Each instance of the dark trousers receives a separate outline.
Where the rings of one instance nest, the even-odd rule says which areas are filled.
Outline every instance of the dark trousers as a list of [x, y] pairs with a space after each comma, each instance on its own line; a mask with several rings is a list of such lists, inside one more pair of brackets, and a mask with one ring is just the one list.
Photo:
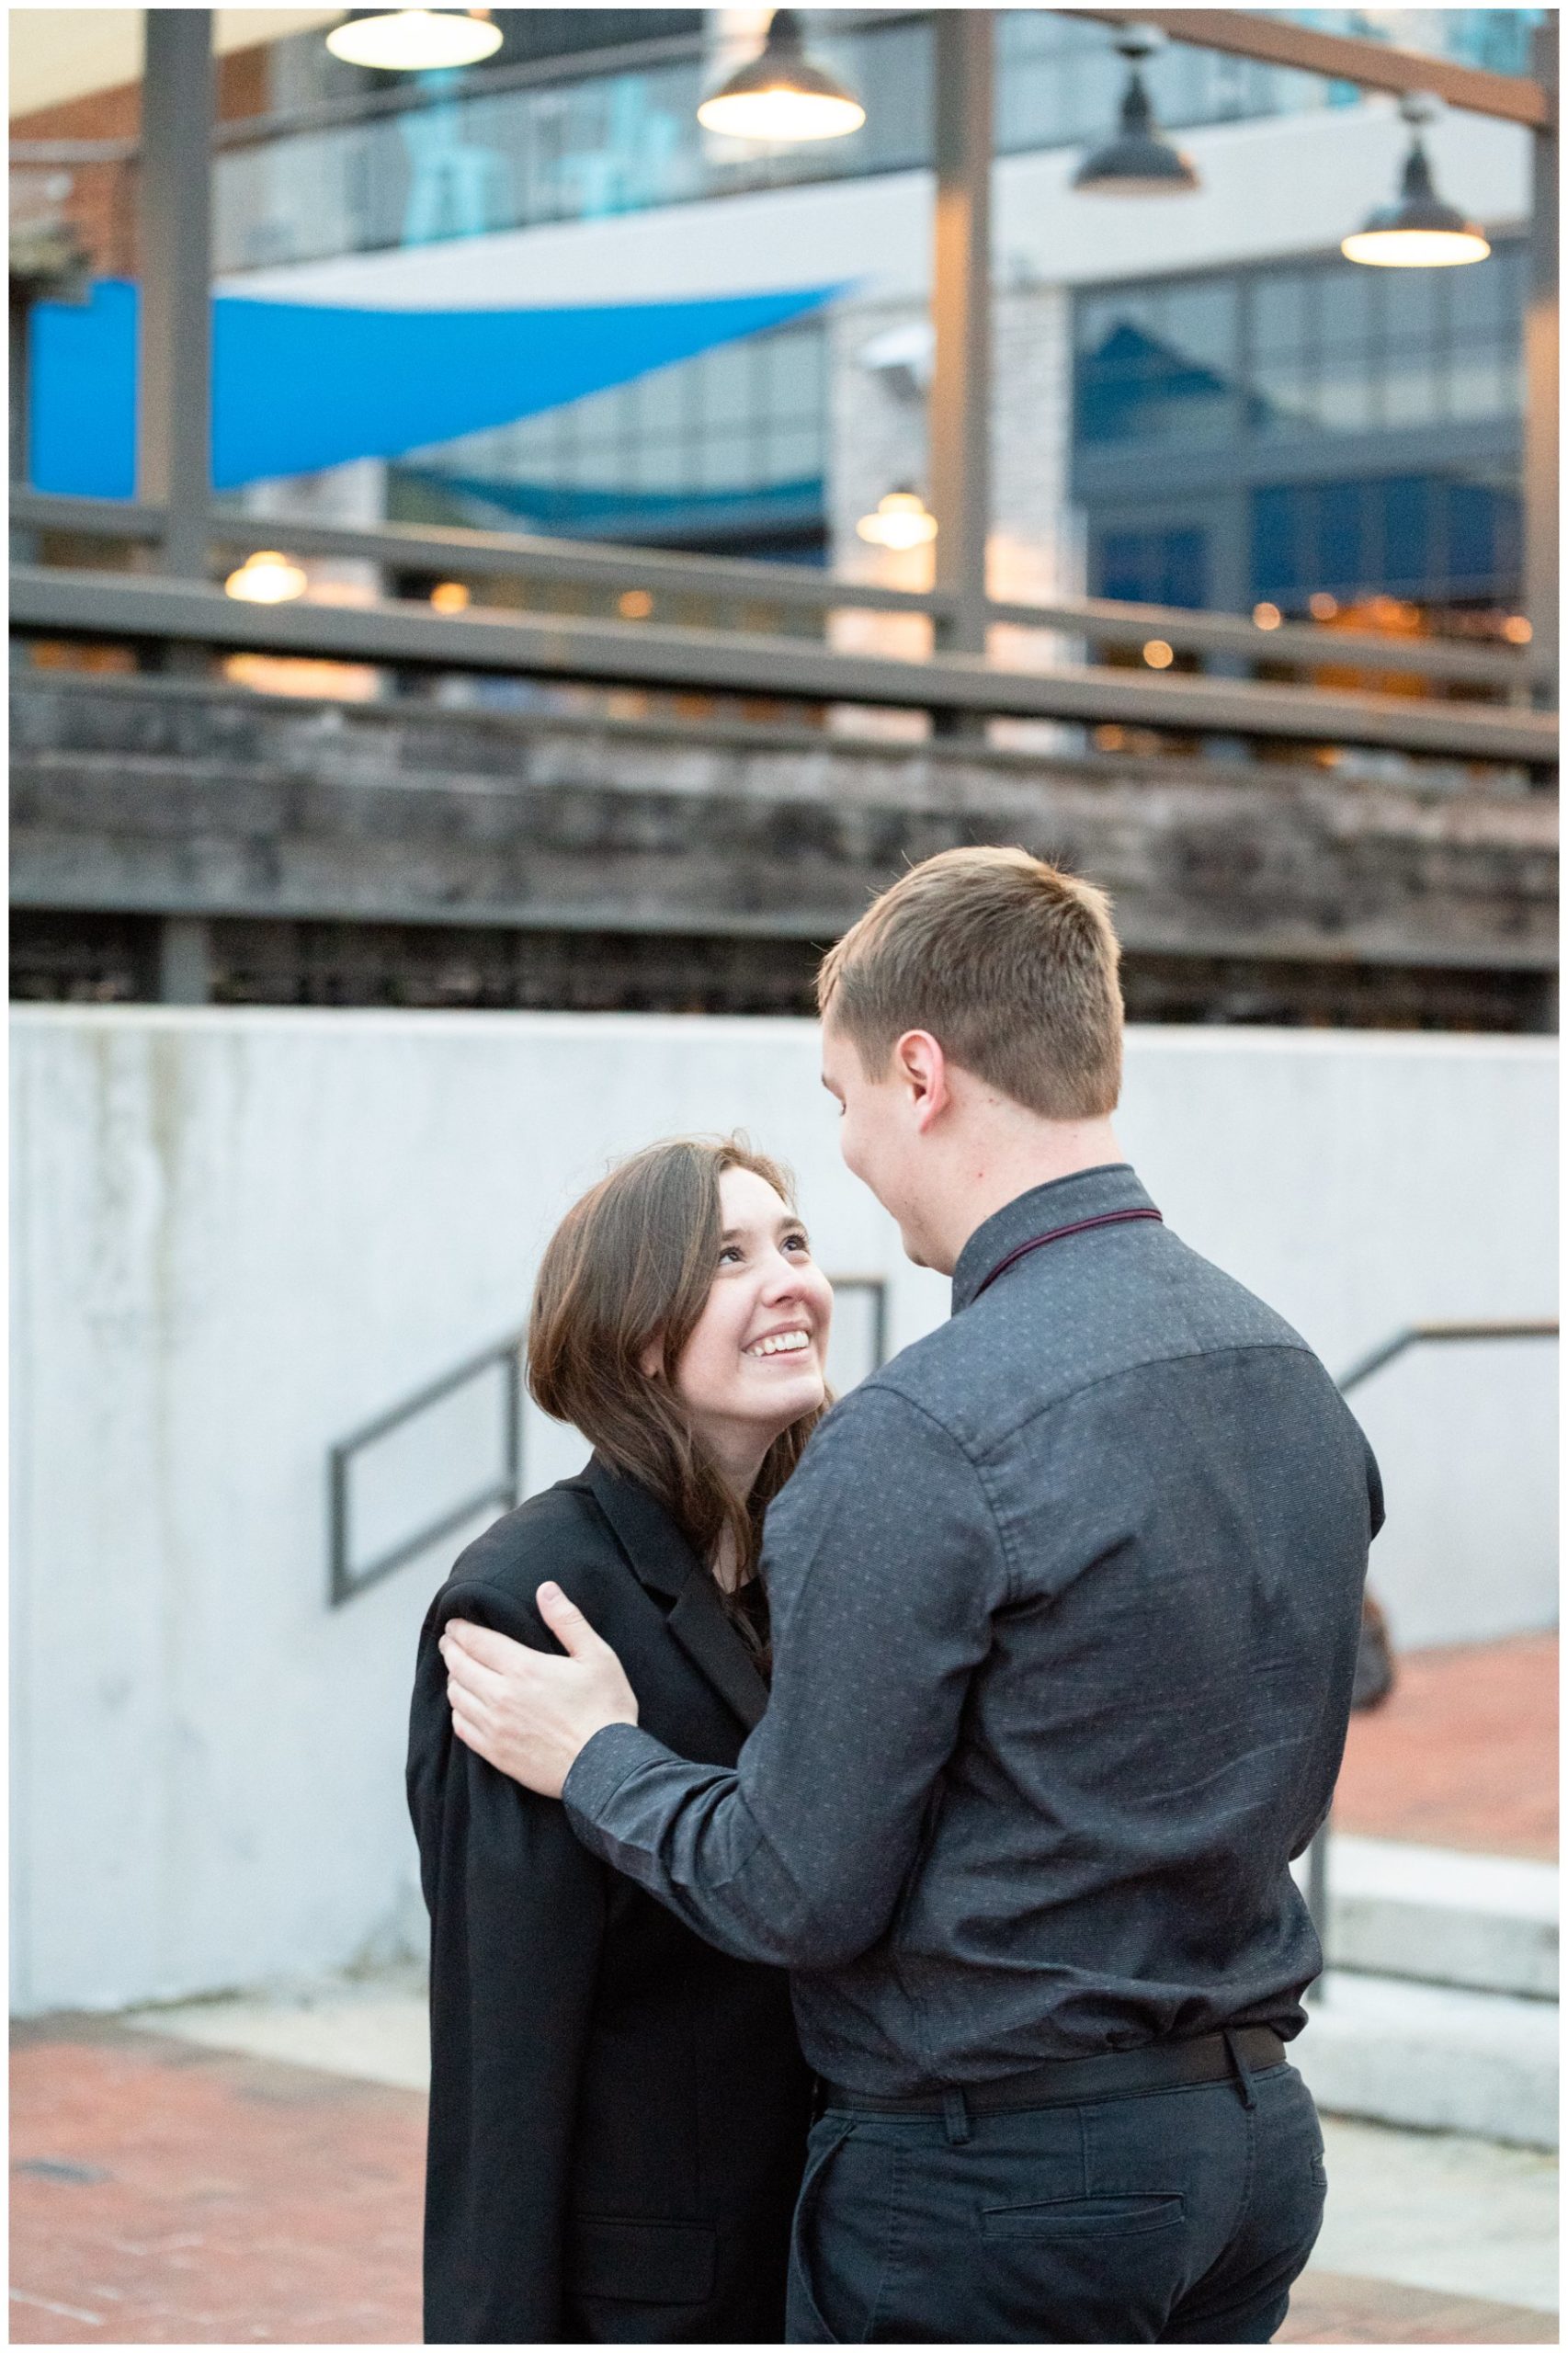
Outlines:
[[950, 2094], [947, 2118], [829, 2109], [815, 2126], [796, 2217], [787, 2329], [788, 2342], [1079, 2343], [1267, 2343], [1285, 2317], [1290, 2288], [1319, 2234], [1325, 2187], [1322, 2137], [1311, 2096], [1297, 2071], [1282, 2063], [1245, 2078], [1022, 2111], [973, 2112]]

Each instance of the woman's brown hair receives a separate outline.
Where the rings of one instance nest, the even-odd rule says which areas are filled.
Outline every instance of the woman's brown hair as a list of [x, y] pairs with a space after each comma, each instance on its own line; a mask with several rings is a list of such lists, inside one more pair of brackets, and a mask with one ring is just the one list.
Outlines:
[[[749, 1169], [794, 1207], [792, 1182], [786, 1169], [733, 1136], [721, 1139], [680, 1138], [653, 1145], [621, 1163], [570, 1209], [547, 1245], [536, 1281], [528, 1330], [528, 1379], [530, 1394], [548, 1415], [578, 1427], [610, 1468], [640, 1483], [665, 1506], [710, 1568], [727, 1532], [740, 1582], [756, 1568], [765, 1508], [790, 1475], [823, 1408], [803, 1416], [773, 1440], [749, 1498], [734, 1497], [684, 1412], [674, 1387], [676, 1367], [706, 1304], [719, 1267], [722, 1241], [720, 1179], [729, 1168]], [[652, 1378], [641, 1369], [651, 1344], [659, 1347], [659, 1372]]]

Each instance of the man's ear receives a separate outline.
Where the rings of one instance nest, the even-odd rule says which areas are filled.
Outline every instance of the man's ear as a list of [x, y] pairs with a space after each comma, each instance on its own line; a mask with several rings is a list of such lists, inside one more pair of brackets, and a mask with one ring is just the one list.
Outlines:
[[952, 1098], [946, 1059], [942, 1045], [931, 1033], [915, 1030], [903, 1033], [895, 1045], [892, 1057], [893, 1074], [907, 1090], [917, 1131], [924, 1134], [950, 1105]]

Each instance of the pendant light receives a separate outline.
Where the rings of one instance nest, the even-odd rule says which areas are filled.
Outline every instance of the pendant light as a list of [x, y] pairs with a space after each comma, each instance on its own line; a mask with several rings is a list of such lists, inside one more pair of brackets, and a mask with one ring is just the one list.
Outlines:
[[306, 572], [277, 550], [256, 551], [227, 576], [224, 584], [226, 594], [234, 599], [267, 604], [276, 604], [292, 600], [301, 595], [308, 585]]
[[1118, 134], [1086, 157], [1074, 175], [1072, 185], [1078, 191], [1098, 195], [1143, 196], [1197, 192], [1202, 183], [1191, 161], [1166, 139], [1158, 127], [1139, 64], [1154, 47], [1147, 36], [1134, 31], [1123, 34], [1115, 43], [1118, 52], [1129, 61], [1129, 77], [1121, 106]]
[[772, 12], [765, 45], [759, 55], [731, 76], [698, 107], [698, 121], [708, 131], [751, 140], [794, 142], [842, 136], [858, 129], [866, 119], [865, 109], [847, 88], [805, 57], [798, 12], [781, 7]]
[[921, 496], [911, 488], [903, 487], [883, 495], [873, 512], [858, 519], [857, 534], [869, 543], [901, 551], [928, 543], [937, 536], [937, 520], [926, 508]]
[[502, 45], [502, 31], [490, 21], [489, 10], [403, 8], [388, 10], [355, 10], [324, 36], [328, 51], [347, 63], [383, 70], [414, 72], [449, 69], [474, 63], [493, 54]]
[[1429, 111], [1418, 103], [1404, 99], [1399, 111], [1413, 130], [1412, 144], [1402, 175], [1399, 196], [1393, 203], [1373, 211], [1360, 230], [1343, 238], [1341, 253], [1352, 262], [1383, 267], [1435, 267], [1460, 266], [1487, 258], [1492, 247], [1483, 229], [1437, 196], [1421, 134], [1421, 124], [1429, 119]]

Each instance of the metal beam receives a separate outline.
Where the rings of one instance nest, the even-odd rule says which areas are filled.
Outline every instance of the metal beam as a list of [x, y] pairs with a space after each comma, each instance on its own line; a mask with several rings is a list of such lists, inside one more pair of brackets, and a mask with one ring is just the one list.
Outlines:
[[1278, 16], [1223, 8], [1187, 11], [1154, 8], [1105, 9], [1074, 7], [1067, 13], [1113, 25], [1143, 24], [1162, 30], [1173, 40], [1398, 94], [1426, 92], [1457, 108], [1539, 129], [1555, 120], [1556, 94], [1533, 78], [1504, 74], [1439, 57], [1366, 40], [1313, 31]]
[[[847, 581], [815, 569], [748, 559], [687, 555], [525, 535], [401, 524], [353, 526], [290, 519], [276, 526], [290, 552], [358, 558], [391, 570], [450, 574], [460, 578], [518, 577], [539, 583], [648, 590], [661, 620], [684, 598], [721, 600], [731, 613], [771, 607], [823, 614], [845, 608], [938, 615], [953, 607], [949, 597]], [[1395, 672], [1518, 691], [1535, 676], [1536, 654], [1505, 645], [1399, 637], [1290, 621], [1267, 631], [1249, 616], [1086, 597], [1058, 597], [1048, 602], [987, 601], [988, 621], [1074, 632], [1100, 644], [1136, 648], [1162, 637], [1178, 653], [1213, 654], [1293, 666]], [[154, 542], [163, 529], [162, 513], [122, 502], [64, 497], [17, 488], [10, 502], [14, 523], [80, 536]], [[210, 546], [248, 550], [258, 536], [256, 521], [213, 513]]]
[[938, 620], [937, 642], [945, 651], [979, 654], [985, 645], [986, 544], [990, 513], [991, 261], [990, 245], [994, 35], [992, 11], [948, 7], [934, 12], [933, 94], [935, 189], [932, 305], [936, 359], [928, 400], [929, 496], [939, 527], [934, 558], [937, 590], [951, 599], [952, 611]]
[[1547, 767], [1556, 757], [1557, 724], [1551, 713], [1106, 668], [1067, 668], [1039, 674], [1012, 670], [970, 655], [937, 655], [922, 662], [846, 654], [778, 637], [501, 614], [437, 615], [425, 604], [246, 606], [214, 586], [19, 566], [12, 572], [11, 624], [22, 631], [246, 649], [383, 665], [494, 672], [972, 714], [1046, 718], [1286, 741], [1382, 745], [1417, 753]]
[[[1559, 510], [1560, 479], [1559, 347], [1559, 142], [1554, 131], [1538, 130], [1532, 140], [1532, 200], [1528, 290], [1524, 327], [1524, 487], [1525, 611], [1532, 625], [1539, 698], [1549, 705], [1556, 702], [1559, 645]], [[1532, 61], [1541, 84], [1556, 98], [1559, 70], [1559, 27], [1552, 10], [1532, 34]]]
[[214, 100], [210, 10], [182, 7], [146, 8], [141, 180], [138, 393], [138, 488], [141, 498], [167, 511], [167, 529], [155, 560], [170, 574], [199, 577], [204, 573], [210, 485], [210, 151]]

